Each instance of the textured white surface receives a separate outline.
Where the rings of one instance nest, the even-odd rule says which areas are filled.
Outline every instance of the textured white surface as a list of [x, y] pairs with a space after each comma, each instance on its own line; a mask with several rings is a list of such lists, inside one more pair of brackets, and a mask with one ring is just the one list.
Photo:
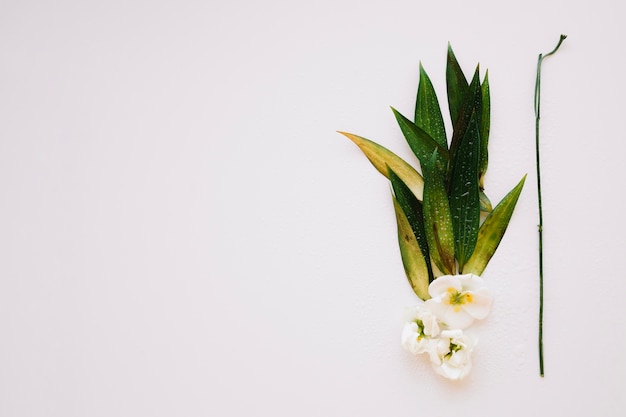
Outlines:
[[[619, 265], [626, 252], [623, 187], [625, 69], [623, 7], [614, 1], [436, 2], [402, 1], [162, 1], [0, 1], [0, 416], [417, 416], [525, 416], [542, 414], [617, 416], [626, 405], [621, 383], [626, 370], [624, 329], [626, 281]], [[455, 384], [434, 375], [425, 359], [412, 357], [399, 347], [401, 309], [415, 301], [401, 269], [388, 186], [353, 145], [334, 131], [348, 130], [377, 141], [411, 159], [388, 105], [411, 115], [421, 59], [443, 100], [446, 43], [450, 41], [468, 74], [476, 62], [489, 69], [493, 111], [487, 191], [496, 202], [527, 172], [530, 176], [507, 234], [484, 276], [497, 299], [490, 317], [480, 327], [474, 370], [467, 380]], [[537, 53], [550, 51], [561, 32], [570, 35], [560, 52], [544, 62], [542, 133], [546, 264], [545, 379], [539, 379], [536, 348], [538, 289], [532, 97]]]

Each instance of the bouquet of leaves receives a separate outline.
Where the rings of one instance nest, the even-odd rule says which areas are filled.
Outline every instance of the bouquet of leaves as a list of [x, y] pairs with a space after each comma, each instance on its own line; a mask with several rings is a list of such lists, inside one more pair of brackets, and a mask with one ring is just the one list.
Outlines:
[[524, 184], [525, 176], [494, 208], [485, 192], [484, 180], [488, 164], [488, 147], [490, 124], [490, 92], [487, 72], [481, 82], [478, 64], [470, 82], [465, 76], [452, 50], [448, 44], [446, 74], [448, 108], [453, 130], [449, 141], [438, 99], [430, 79], [421, 64], [414, 119], [410, 120], [395, 109], [392, 110], [403, 134], [421, 166], [419, 171], [391, 151], [372, 141], [350, 133], [340, 132], [355, 143], [378, 171], [390, 180], [397, 225], [399, 247], [406, 275], [413, 290], [420, 300], [417, 305], [407, 310], [402, 336], [402, 345], [413, 354], [427, 353], [436, 371], [445, 377], [456, 380], [465, 377], [471, 368], [471, 353], [476, 341], [466, 330], [477, 320], [485, 318], [491, 309], [492, 297], [481, 276], [500, 243], [508, 225]]

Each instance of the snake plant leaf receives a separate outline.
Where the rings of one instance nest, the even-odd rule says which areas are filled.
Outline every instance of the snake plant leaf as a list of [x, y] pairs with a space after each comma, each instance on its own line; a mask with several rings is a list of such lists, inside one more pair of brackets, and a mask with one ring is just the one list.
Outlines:
[[486, 72], [485, 77], [481, 85], [481, 95], [482, 107], [480, 127], [480, 134], [481, 142], [479, 170], [479, 185], [481, 190], [484, 190], [484, 179], [488, 165], [488, 145], [490, 129], [490, 91], [488, 77], [488, 72]]
[[458, 116], [453, 122], [453, 132], [450, 147], [450, 156], [452, 161], [454, 161], [455, 155], [460, 142], [469, 126], [472, 116], [475, 113], [477, 123], [480, 125], [482, 109], [482, 97], [481, 86], [479, 76], [479, 66], [477, 66], [470, 84], [466, 91], [462, 104], [459, 109]]
[[437, 156], [437, 163], [438, 169], [446, 170], [449, 158], [447, 149], [436, 142], [431, 136], [418, 126], [392, 107], [393, 112], [405, 138], [413, 152], [417, 157], [421, 165], [428, 164], [431, 156], [436, 150]]
[[430, 298], [428, 291], [429, 281], [429, 275], [427, 265], [408, 220], [405, 215], [396, 198], [392, 196], [397, 223], [398, 240], [402, 261], [406, 276], [413, 290], [417, 296], [423, 300]]
[[416, 197], [398, 175], [389, 167], [389, 177], [395, 197], [398, 203], [406, 217], [415, 237], [427, 267], [429, 283], [434, 279], [427, 240], [424, 228], [423, 213], [422, 203]]
[[342, 132], [337, 132], [345, 136], [357, 145], [376, 169], [388, 179], [388, 167], [392, 169], [402, 180], [419, 200], [422, 200], [424, 182], [423, 178], [413, 167], [398, 156], [386, 148], [374, 142], [359, 136], [350, 133]]
[[450, 208], [445, 183], [444, 173], [432, 168], [432, 165], [436, 163], [434, 159], [437, 155], [433, 154], [433, 159], [431, 163], [423, 166], [425, 183], [424, 186], [424, 198], [423, 203], [424, 223], [426, 235], [431, 257], [433, 261], [440, 271], [447, 275], [455, 274], [455, 259], [454, 255], [455, 243]]
[[478, 170], [480, 143], [478, 120], [473, 112], [468, 128], [458, 146], [456, 157], [452, 162], [453, 164], [451, 172], [449, 197], [453, 228], [455, 239], [455, 255], [459, 265], [459, 270], [463, 270], [464, 264], [471, 256], [475, 246], [479, 229], [480, 213], [478, 178]]
[[421, 63], [419, 66], [420, 75], [415, 110], [415, 124], [423, 130], [441, 146], [446, 149], [448, 147], [444, 123], [436, 93], [432, 83]]
[[481, 275], [495, 252], [507, 228], [525, 182], [526, 174], [520, 182], [509, 192], [487, 217], [479, 230], [476, 246], [474, 252], [462, 269], [463, 273], [472, 273], [476, 275]]
[[448, 105], [451, 119], [453, 124], [456, 121], [468, 87], [468, 82], [455, 56], [450, 43], [448, 43], [446, 74], [446, 80], [448, 101]]

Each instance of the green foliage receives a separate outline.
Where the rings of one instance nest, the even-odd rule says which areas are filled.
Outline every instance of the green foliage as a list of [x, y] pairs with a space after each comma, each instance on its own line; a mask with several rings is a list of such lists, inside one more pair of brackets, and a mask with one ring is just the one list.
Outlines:
[[479, 149], [480, 144], [479, 129], [474, 112], [460, 142], [454, 159], [452, 163], [449, 197], [455, 241], [455, 249], [456, 257], [459, 263], [459, 270], [462, 270], [465, 263], [473, 253], [477, 238], [480, 218], [478, 175]]
[[399, 247], [406, 276], [413, 290], [417, 296], [424, 300], [430, 298], [428, 293], [429, 279], [429, 272], [425, 257], [423, 255], [411, 226], [396, 198], [392, 196], [397, 223], [397, 230]]
[[488, 162], [488, 143], [490, 131], [490, 92], [488, 78], [488, 72], [486, 72], [484, 80], [481, 86], [481, 94], [482, 108], [480, 124], [480, 137], [481, 141], [480, 150], [479, 177], [479, 184], [481, 191], [484, 190], [484, 178], [487, 170]]
[[440, 145], [426, 132], [393, 108], [392, 109], [394, 114], [402, 132], [410, 147], [422, 165], [429, 162], [434, 151], [437, 155], [436, 159], [438, 168], [443, 170], [448, 164], [449, 157], [447, 149]]
[[462, 107], [464, 97], [468, 87], [468, 83], [462, 70], [454, 54], [450, 44], [448, 44], [446, 74], [446, 79], [448, 102], [450, 117], [453, 123], [457, 120], [458, 115]]
[[425, 230], [432, 260], [442, 273], [446, 274], [454, 274], [456, 270], [455, 261], [455, 243], [452, 218], [448, 196], [446, 189], [444, 175], [436, 169], [432, 169], [433, 163], [424, 165], [423, 168], [425, 175], [424, 195], [423, 206]]
[[517, 202], [521, 193], [526, 178], [526, 174], [520, 181], [501, 201], [496, 207], [487, 217], [479, 229], [475, 251], [463, 267], [463, 273], [472, 273], [476, 275], [481, 275], [499, 245], [504, 234], [507, 228]]
[[[488, 144], [490, 129], [490, 88], [487, 73], [481, 82], [478, 64], [469, 84], [450, 46], [448, 45], [446, 72], [447, 98], [452, 132], [448, 141], [438, 98], [431, 81], [420, 62], [419, 69], [420, 76], [413, 122], [392, 107], [392, 111], [409, 146], [419, 161], [421, 173], [394, 153], [372, 141], [350, 133], [340, 132], [356, 144], [379, 172], [389, 179], [392, 187], [394, 208], [397, 222], [399, 247], [407, 278], [416, 295], [424, 300], [428, 298], [428, 284], [436, 277], [445, 274], [468, 273], [481, 274], [494, 254], [503, 237], [522, 189], [525, 177], [492, 211], [492, 204], [484, 191], [484, 179], [488, 164]], [[481, 211], [489, 213], [481, 225]]]
[[380, 145], [374, 142], [356, 135], [344, 132], [338, 132], [352, 140], [361, 150], [376, 169], [388, 179], [388, 171], [390, 167], [403, 181], [417, 197], [420, 201], [422, 198], [424, 182], [423, 177], [409, 164], [392, 152]]
[[453, 122], [453, 131], [450, 148], [451, 159], [454, 160], [456, 157], [457, 149], [471, 123], [473, 117], [475, 122], [480, 124], [482, 111], [482, 95], [479, 77], [479, 69], [477, 65], [472, 81], [466, 91], [463, 100], [462, 105], [459, 109], [457, 118]]
[[431, 137], [437, 144], [446, 149], [448, 147], [444, 123], [436, 93], [431, 81], [420, 62], [419, 71], [420, 69], [420, 75], [416, 102], [414, 123]]
[[389, 178], [391, 182], [395, 198], [406, 218], [410, 226], [426, 264], [428, 276], [428, 282], [432, 281], [434, 277], [430, 260], [430, 254], [425, 231], [424, 229], [423, 210], [421, 202], [415, 196], [401, 179], [389, 168]]

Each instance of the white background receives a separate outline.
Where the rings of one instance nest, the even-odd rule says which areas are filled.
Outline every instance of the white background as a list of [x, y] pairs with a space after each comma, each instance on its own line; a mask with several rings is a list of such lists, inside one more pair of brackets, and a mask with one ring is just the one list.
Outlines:
[[[614, 1], [326, 1], [20, 1], [0, 1], [0, 416], [8, 416], [479, 416], [577, 415], [619, 416], [624, 408], [626, 284], [622, 262], [626, 257], [623, 186], [626, 74], [624, 8]], [[414, 162], [388, 106], [412, 115], [420, 59], [445, 103], [445, 55], [448, 40], [469, 77], [477, 61], [489, 72], [493, 106], [487, 193], [495, 203], [527, 172], [528, 180], [507, 234], [484, 275], [497, 299], [490, 317], [476, 329], [480, 339], [471, 376], [457, 384], [433, 373], [425, 357], [413, 357], [399, 347], [402, 309], [416, 301], [401, 267], [388, 184], [349, 141], [334, 131], [343, 129], [372, 139]], [[537, 54], [551, 50], [562, 32], [570, 35], [559, 52], [543, 62], [542, 142], [545, 231], [545, 380], [538, 377], [537, 344], [538, 293], [533, 91]]]

